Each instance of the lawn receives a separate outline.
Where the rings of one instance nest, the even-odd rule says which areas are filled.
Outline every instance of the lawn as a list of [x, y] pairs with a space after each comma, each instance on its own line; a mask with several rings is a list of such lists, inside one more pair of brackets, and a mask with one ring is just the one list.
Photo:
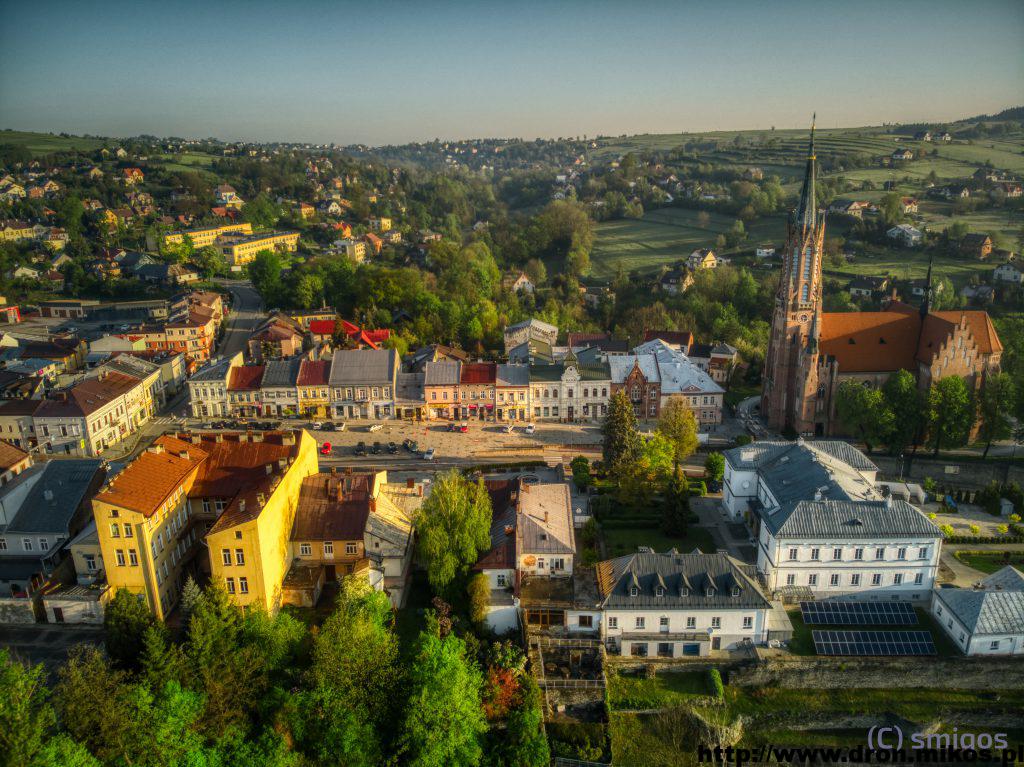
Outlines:
[[685, 539], [667, 536], [658, 527], [648, 527], [633, 527], [622, 529], [607, 529], [603, 527], [601, 533], [604, 540], [607, 557], [615, 557], [635, 553], [638, 546], [647, 546], [660, 553], [675, 548], [682, 552], [691, 552], [695, 547], [705, 552], [714, 552], [717, 548], [707, 528], [691, 526]]
[[43, 155], [55, 152], [75, 150], [90, 152], [102, 147], [106, 142], [100, 139], [77, 137], [67, 137], [46, 133], [15, 131], [2, 130], [0, 134], [0, 144], [21, 145], [26, 146], [34, 155]]
[[1024, 553], [984, 552], [957, 551], [954, 557], [965, 565], [982, 573], [989, 574], [996, 572], [1009, 564], [1020, 569], [1024, 569]]
[[[707, 227], [699, 224], [700, 211], [674, 207], [651, 210], [639, 219], [623, 219], [601, 223], [597, 227], [594, 247], [591, 256], [594, 277], [605, 278], [613, 276], [620, 264], [627, 272], [633, 271], [652, 272], [688, 257], [693, 250], [704, 247], [713, 247], [717, 236], [733, 227], [735, 217], [709, 212]], [[783, 238], [785, 229], [782, 217], [769, 217], [753, 222], [748, 228], [748, 242], [775, 241]]]
[[652, 678], [622, 675], [611, 671], [608, 676], [608, 698], [610, 707], [614, 710], [662, 708], [692, 701], [696, 697], [712, 695], [706, 672], [701, 671], [683, 672], [663, 671]]

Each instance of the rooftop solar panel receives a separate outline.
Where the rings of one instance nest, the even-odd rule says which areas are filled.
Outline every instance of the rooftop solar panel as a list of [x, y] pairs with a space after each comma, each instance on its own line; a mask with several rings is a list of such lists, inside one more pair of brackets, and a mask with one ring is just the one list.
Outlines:
[[810, 625], [861, 625], [882, 626], [886, 625], [901, 626], [918, 625], [918, 619], [912, 605], [907, 602], [894, 602], [818, 601], [818, 602], [800, 602], [802, 616], [805, 624]]
[[938, 654], [930, 633], [926, 631], [848, 631], [814, 630], [812, 636], [817, 654], [825, 656], [921, 656]]

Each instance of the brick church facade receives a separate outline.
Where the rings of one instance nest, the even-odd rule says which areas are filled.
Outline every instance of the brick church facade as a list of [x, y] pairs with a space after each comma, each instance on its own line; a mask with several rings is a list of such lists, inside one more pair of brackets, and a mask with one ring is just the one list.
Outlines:
[[841, 382], [853, 379], [872, 387], [881, 387], [892, 373], [906, 369], [914, 374], [923, 391], [934, 381], [952, 374], [964, 378], [971, 389], [978, 390], [987, 374], [998, 371], [1003, 346], [986, 311], [930, 311], [928, 290], [919, 309], [895, 300], [878, 312], [827, 313], [822, 311], [822, 249], [825, 231], [824, 212], [817, 209], [815, 198], [816, 160], [812, 125], [805, 177], [796, 209], [791, 213], [766, 359], [761, 410], [772, 428], [808, 436], [831, 436], [842, 431], [835, 412], [835, 400]]

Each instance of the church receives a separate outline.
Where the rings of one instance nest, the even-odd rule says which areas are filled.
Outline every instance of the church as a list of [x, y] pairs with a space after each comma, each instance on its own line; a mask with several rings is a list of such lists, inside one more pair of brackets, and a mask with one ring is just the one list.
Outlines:
[[919, 308], [894, 300], [879, 312], [826, 313], [822, 311], [822, 256], [825, 231], [825, 213], [817, 209], [815, 195], [816, 161], [812, 124], [805, 175], [797, 207], [791, 212], [765, 365], [761, 410], [773, 429], [808, 436], [831, 436], [842, 432], [834, 407], [839, 385], [846, 380], [862, 381], [865, 386], [880, 387], [897, 370], [908, 370], [916, 376], [920, 388], [926, 391], [933, 381], [953, 375], [964, 378], [972, 390], [979, 390], [986, 375], [998, 371], [1003, 346], [986, 311], [930, 311], [931, 266], [928, 274], [929, 288]]

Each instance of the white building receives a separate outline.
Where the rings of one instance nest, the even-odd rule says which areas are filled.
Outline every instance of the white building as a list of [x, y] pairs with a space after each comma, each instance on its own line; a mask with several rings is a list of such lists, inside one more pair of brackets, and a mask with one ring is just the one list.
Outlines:
[[633, 352], [639, 355], [651, 355], [655, 358], [660, 378], [661, 410], [674, 398], [682, 398], [694, 413], [700, 428], [721, 424], [725, 390], [704, 370], [682, 352], [658, 338], [636, 347]]
[[900, 224], [888, 230], [886, 234], [888, 238], [896, 241], [906, 247], [913, 247], [920, 244], [923, 237], [922, 232], [914, 227], [904, 224]]
[[1005, 282], [1020, 285], [1024, 280], [1024, 270], [1017, 264], [1013, 262], [1007, 262], [993, 269], [993, 280], [1001, 282]]
[[765, 576], [769, 592], [784, 591], [816, 597], [847, 597], [867, 599], [928, 599], [937, 573], [941, 546], [941, 532], [925, 515], [906, 502], [883, 496], [876, 486], [877, 469], [860, 451], [841, 441], [760, 442], [727, 451], [722, 505], [733, 520], [745, 519], [758, 539], [757, 569]]
[[197, 372], [188, 380], [189, 400], [193, 417], [228, 415], [231, 411], [228, 392], [228, 383], [231, 369], [242, 365], [242, 353], [240, 352], [233, 357], [211, 362]]
[[601, 636], [623, 656], [672, 658], [709, 655], [711, 650], [728, 650], [747, 644], [764, 644], [768, 635], [768, 615], [772, 607], [757, 582], [753, 568], [731, 557], [724, 552], [679, 554], [675, 552], [657, 553], [642, 550], [638, 553], [601, 562], [596, 567], [602, 617]]
[[529, 365], [529, 403], [534, 420], [599, 420], [606, 416], [611, 394], [611, 370], [607, 361], [596, 361], [582, 364], [573, 352], [569, 351], [560, 363]]
[[1012, 566], [1007, 566], [986, 578], [975, 589], [936, 589], [932, 594], [931, 611], [936, 621], [966, 655], [1024, 655], [1024, 574]]

